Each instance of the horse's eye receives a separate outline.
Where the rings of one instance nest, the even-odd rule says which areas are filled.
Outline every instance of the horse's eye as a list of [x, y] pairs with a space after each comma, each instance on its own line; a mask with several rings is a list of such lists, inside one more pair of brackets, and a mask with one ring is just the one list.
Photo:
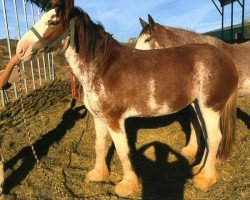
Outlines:
[[55, 27], [57, 26], [57, 22], [55, 21], [51, 21], [49, 24], [50, 26]]
[[151, 41], [153, 39], [150, 37], [146, 39], [145, 40], [144, 42], [146, 43]]

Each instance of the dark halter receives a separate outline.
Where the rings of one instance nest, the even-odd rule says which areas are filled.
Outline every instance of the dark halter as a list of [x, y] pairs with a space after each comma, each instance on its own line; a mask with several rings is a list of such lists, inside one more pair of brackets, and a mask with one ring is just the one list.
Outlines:
[[33, 26], [30, 30], [36, 35], [36, 36], [42, 44], [44, 48], [44, 52], [47, 53], [49, 52], [63, 40], [68, 36], [70, 36], [70, 46], [74, 47], [75, 45], [75, 37], [76, 21], [76, 17], [75, 17], [70, 20], [70, 24], [69, 29], [65, 32], [59, 37], [54, 41], [50, 43], [47, 43]]

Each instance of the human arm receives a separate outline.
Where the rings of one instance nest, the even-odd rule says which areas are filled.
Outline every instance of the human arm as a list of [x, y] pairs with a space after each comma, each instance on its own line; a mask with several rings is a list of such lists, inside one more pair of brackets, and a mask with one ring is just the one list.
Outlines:
[[0, 89], [3, 89], [6, 84], [7, 83], [9, 79], [13, 69], [15, 65], [19, 64], [21, 62], [21, 58], [20, 55], [16, 55], [12, 57], [6, 66], [6, 67], [0, 75]]

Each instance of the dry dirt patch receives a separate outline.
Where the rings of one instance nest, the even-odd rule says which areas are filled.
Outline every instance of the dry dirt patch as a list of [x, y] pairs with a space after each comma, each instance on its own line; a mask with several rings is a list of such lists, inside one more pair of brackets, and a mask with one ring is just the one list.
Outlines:
[[[122, 177], [121, 165], [109, 138], [109, 150], [107, 160], [111, 169], [111, 175], [108, 183], [84, 183], [85, 174], [94, 167], [95, 156], [94, 145], [95, 137], [93, 119], [82, 105], [71, 102], [69, 81], [57, 81], [45, 87], [33, 92], [25, 98], [25, 108], [27, 112], [28, 126], [33, 137], [34, 144], [45, 170], [54, 176], [46, 178], [35, 162], [28, 143], [28, 138], [21, 119], [22, 115], [19, 101], [13, 103], [0, 113], [0, 125], [1, 143], [6, 162], [6, 180], [5, 185], [6, 199], [116, 199], [121, 199], [114, 194], [114, 186]], [[136, 199], [193, 199], [250, 199], [250, 159], [249, 155], [250, 145], [250, 97], [238, 99], [238, 114], [236, 140], [231, 157], [228, 161], [218, 163], [219, 181], [208, 192], [203, 192], [195, 188], [190, 178], [190, 163], [194, 161], [186, 159], [179, 154], [179, 149], [186, 144], [186, 136], [184, 132], [189, 133], [189, 127], [185, 110], [172, 116], [150, 119], [132, 119], [127, 121], [128, 132], [130, 133], [129, 142], [137, 149], [133, 153], [135, 168], [141, 177], [142, 183], [142, 192], [137, 195]], [[135, 146], [133, 141], [137, 139]]]

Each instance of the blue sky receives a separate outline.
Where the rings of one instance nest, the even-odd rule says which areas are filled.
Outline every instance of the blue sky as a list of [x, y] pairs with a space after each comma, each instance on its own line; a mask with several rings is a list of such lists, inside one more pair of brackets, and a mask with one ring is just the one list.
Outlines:
[[[211, 0], [153, 0], [75, 0], [76, 4], [88, 13], [93, 20], [102, 22], [108, 32], [112, 33], [116, 39], [123, 42], [133, 37], [137, 37], [141, 29], [139, 18], [147, 19], [147, 14], [151, 14], [157, 22], [165, 25], [190, 29], [200, 33], [216, 29], [221, 27], [221, 18]], [[13, 0], [5, 0], [6, 4], [10, 29], [11, 38], [17, 38], [17, 33], [15, 17], [13, 7]], [[18, 10], [21, 27], [21, 32], [23, 35], [26, 31], [24, 21], [24, 17], [22, 5], [22, 0], [16, 0], [18, 5]], [[4, 29], [3, 12], [2, 5], [0, 5], [0, 38], [5, 38], [6, 34]], [[235, 6], [235, 15], [234, 20], [235, 24], [239, 23], [241, 19], [240, 7], [236, 1]], [[225, 10], [225, 26], [230, 25], [230, 18], [229, 16], [231, 7], [227, 6]], [[33, 24], [32, 16], [30, 6], [30, 4], [27, 4], [27, 8], [29, 27]], [[245, 0], [246, 6], [246, 16], [250, 17], [250, 0]], [[38, 11], [35, 7], [35, 15], [37, 20]]]

